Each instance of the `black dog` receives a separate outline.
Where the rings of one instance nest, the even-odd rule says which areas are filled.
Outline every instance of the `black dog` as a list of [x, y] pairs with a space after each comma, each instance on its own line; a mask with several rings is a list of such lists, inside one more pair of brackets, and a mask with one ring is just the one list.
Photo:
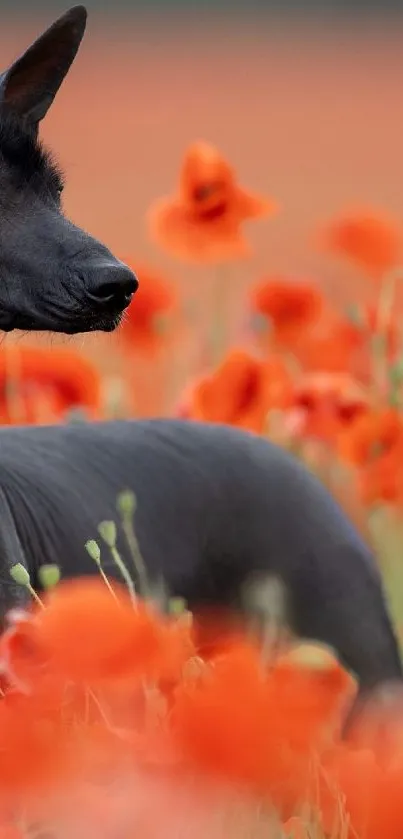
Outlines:
[[[297, 635], [326, 643], [336, 650], [342, 662], [358, 677], [362, 694], [402, 677], [401, 664], [375, 560], [340, 509], [320, 483], [296, 459], [259, 437], [224, 426], [169, 420], [151, 420], [44, 427], [0, 429], [0, 539], [2, 612], [23, 602], [25, 591], [12, 583], [10, 567], [19, 561], [28, 569], [34, 586], [39, 588], [38, 568], [45, 563], [58, 563], [65, 577], [99, 572], [84, 548], [86, 540], [98, 537], [97, 526], [103, 520], [117, 519], [116, 498], [123, 489], [133, 489], [137, 499], [135, 525], [137, 538], [151, 580], [165, 579], [169, 594], [184, 597], [193, 609], [210, 606], [242, 608], [245, 585], [257, 575], [273, 575], [282, 582], [289, 597], [291, 622]], [[126, 543], [119, 535], [118, 548], [129, 570], [133, 567]], [[106, 548], [102, 554], [107, 575], [118, 574]]]
[[38, 129], [75, 57], [85, 30], [87, 14], [83, 5], [73, 8], [51, 26], [0, 78], [0, 330], [7, 331], [15, 329], [76, 333], [97, 330], [111, 331], [116, 327], [138, 284], [131, 270], [112, 255], [107, 248], [68, 221], [63, 215], [61, 207], [62, 177], [49, 156], [41, 147], [38, 140]]

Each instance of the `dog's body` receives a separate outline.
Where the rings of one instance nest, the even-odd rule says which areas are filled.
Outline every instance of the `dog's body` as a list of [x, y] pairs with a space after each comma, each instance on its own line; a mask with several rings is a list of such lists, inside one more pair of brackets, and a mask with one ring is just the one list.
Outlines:
[[[98, 572], [84, 547], [86, 540], [98, 537], [97, 526], [103, 520], [117, 519], [116, 498], [123, 489], [133, 489], [137, 499], [135, 530], [151, 581], [164, 577], [169, 594], [184, 597], [191, 607], [239, 605], [243, 585], [256, 573], [272, 574], [283, 581], [290, 598], [294, 629], [299, 635], [330, 644], [343, 662], [356, 674], [364, 690], [401, 677], [401, 665], [393, 632], [386, 610], [379, 573], [370, 552], [323, 486], [295, 460], [263, 439], [227, 427], [166, 420], [85, 424], [39, 428], [4, 428], [0, 430], [0, 530], [2, 611], [20, 603], [24, 592], [13, 583], [8, 569], [18, 561], [28, 567], [34, 585], [38, 585], [38, 569], [41, 564], [58, 563], [64, 577]], [[107, 575], [117, 575], [117, 570], [105, 546], [102, 559]], [[132, 567], [130, 554], [120, 533], [118, 546], [129, 571]]]

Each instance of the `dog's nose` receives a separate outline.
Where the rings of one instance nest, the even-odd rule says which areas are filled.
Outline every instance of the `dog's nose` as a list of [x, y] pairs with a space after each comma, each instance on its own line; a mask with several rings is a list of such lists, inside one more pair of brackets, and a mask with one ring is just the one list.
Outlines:
[[92, 270], [91, 280], [87, 288], [87, 294], [90, 301], [99, 309], [101, 307], [106, 310], [122, 310], [130, 304], [131, 300], [139, 285], [137, 278], [130, 268], [122, 263], [108, 265], [103, 265]]

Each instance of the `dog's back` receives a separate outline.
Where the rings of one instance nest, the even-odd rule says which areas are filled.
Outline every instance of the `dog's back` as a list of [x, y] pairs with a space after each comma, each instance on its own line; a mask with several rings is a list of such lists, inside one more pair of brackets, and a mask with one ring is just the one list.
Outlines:
[[[280, 578], [289, 596], [294, 627], [300, 635], [330, 644], [366, 687], [401, 676], [397, 648], [384, 603], [380, 578], [374, 559], [350, 523], [322, 485], [293, 458], [261, 438], [226, 427], [176, 421], [153, 420], [141, 422], [122, 422], [43, 428], [0, 430], [0, 485], [15, 523], [21, 545], [34, 573], [42, 562], [59, 562], [65, 576], [97, 572], [83, 546], [86, 540], [97, 536], [97, 526], [101, 520], [116, 518], [116, 497], [121, 490], [131, 488], [137, 496], [136, 532], [151, 578], [164, 577], [170, 593], [185, 597], [191, 606], [239, 604], [244, 584], [259, 571]], [[118, 546], [129, 568], [130, 559], [123, 539]], [[105, 552], [105, 567], [111, 575], [117, 570]]]

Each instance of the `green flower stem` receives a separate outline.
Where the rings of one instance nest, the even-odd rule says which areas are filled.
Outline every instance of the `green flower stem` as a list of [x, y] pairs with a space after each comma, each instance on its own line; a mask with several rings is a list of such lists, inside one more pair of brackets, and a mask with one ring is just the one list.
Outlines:
[[386, 274], [382, 283], [378, 300], [377, 309], [377, 318], [378, 324], [376, 332], [371, 343], [371, 348], [373, 364], [374, 397], [375, 403], [383, 393], [389, 382], [388, 357], [388, 328], [395, 303], [396, 295], [396, 288], [397, 282], [403, 277], [403, 268], [398, 268]]
[[129, 573], [116, 547], [111, 545], [110, 549], [113, 560], [116, 566], [119, 570], [125, 582], [130, 595], [130, 597], [133, 602], [136, 602], [136, 593], [134, 585]]
[[225, 271], [222, 266], [217, 266], [213, 280], [212, 298], [212, 313], [210, 343], [210, 363], [214, 368], [221, 362], [227, 346], [228, 332], [228, 307], [229, 297], [228, 293], [229, 285], [229, 279]]
[[122, 519], [122, 528], [131, 554], [136, 575], [139, 582], [139, 592], [142, 598], [148, 597], [149, 593], [149, 587], [146, 567], [141, 553], [133, 525], [132, 519], [125, 514]]
[[96, 564], [100, 575], [111, 595], [115, 600], [118, 603], [118, 599], [110, 583], [108, 578], [103, 569], [101, 562], [101, 554], [100, 549], [98, 545], [95, 540], [90, 540], [85, 544], [86, 549], [90, 556]]

